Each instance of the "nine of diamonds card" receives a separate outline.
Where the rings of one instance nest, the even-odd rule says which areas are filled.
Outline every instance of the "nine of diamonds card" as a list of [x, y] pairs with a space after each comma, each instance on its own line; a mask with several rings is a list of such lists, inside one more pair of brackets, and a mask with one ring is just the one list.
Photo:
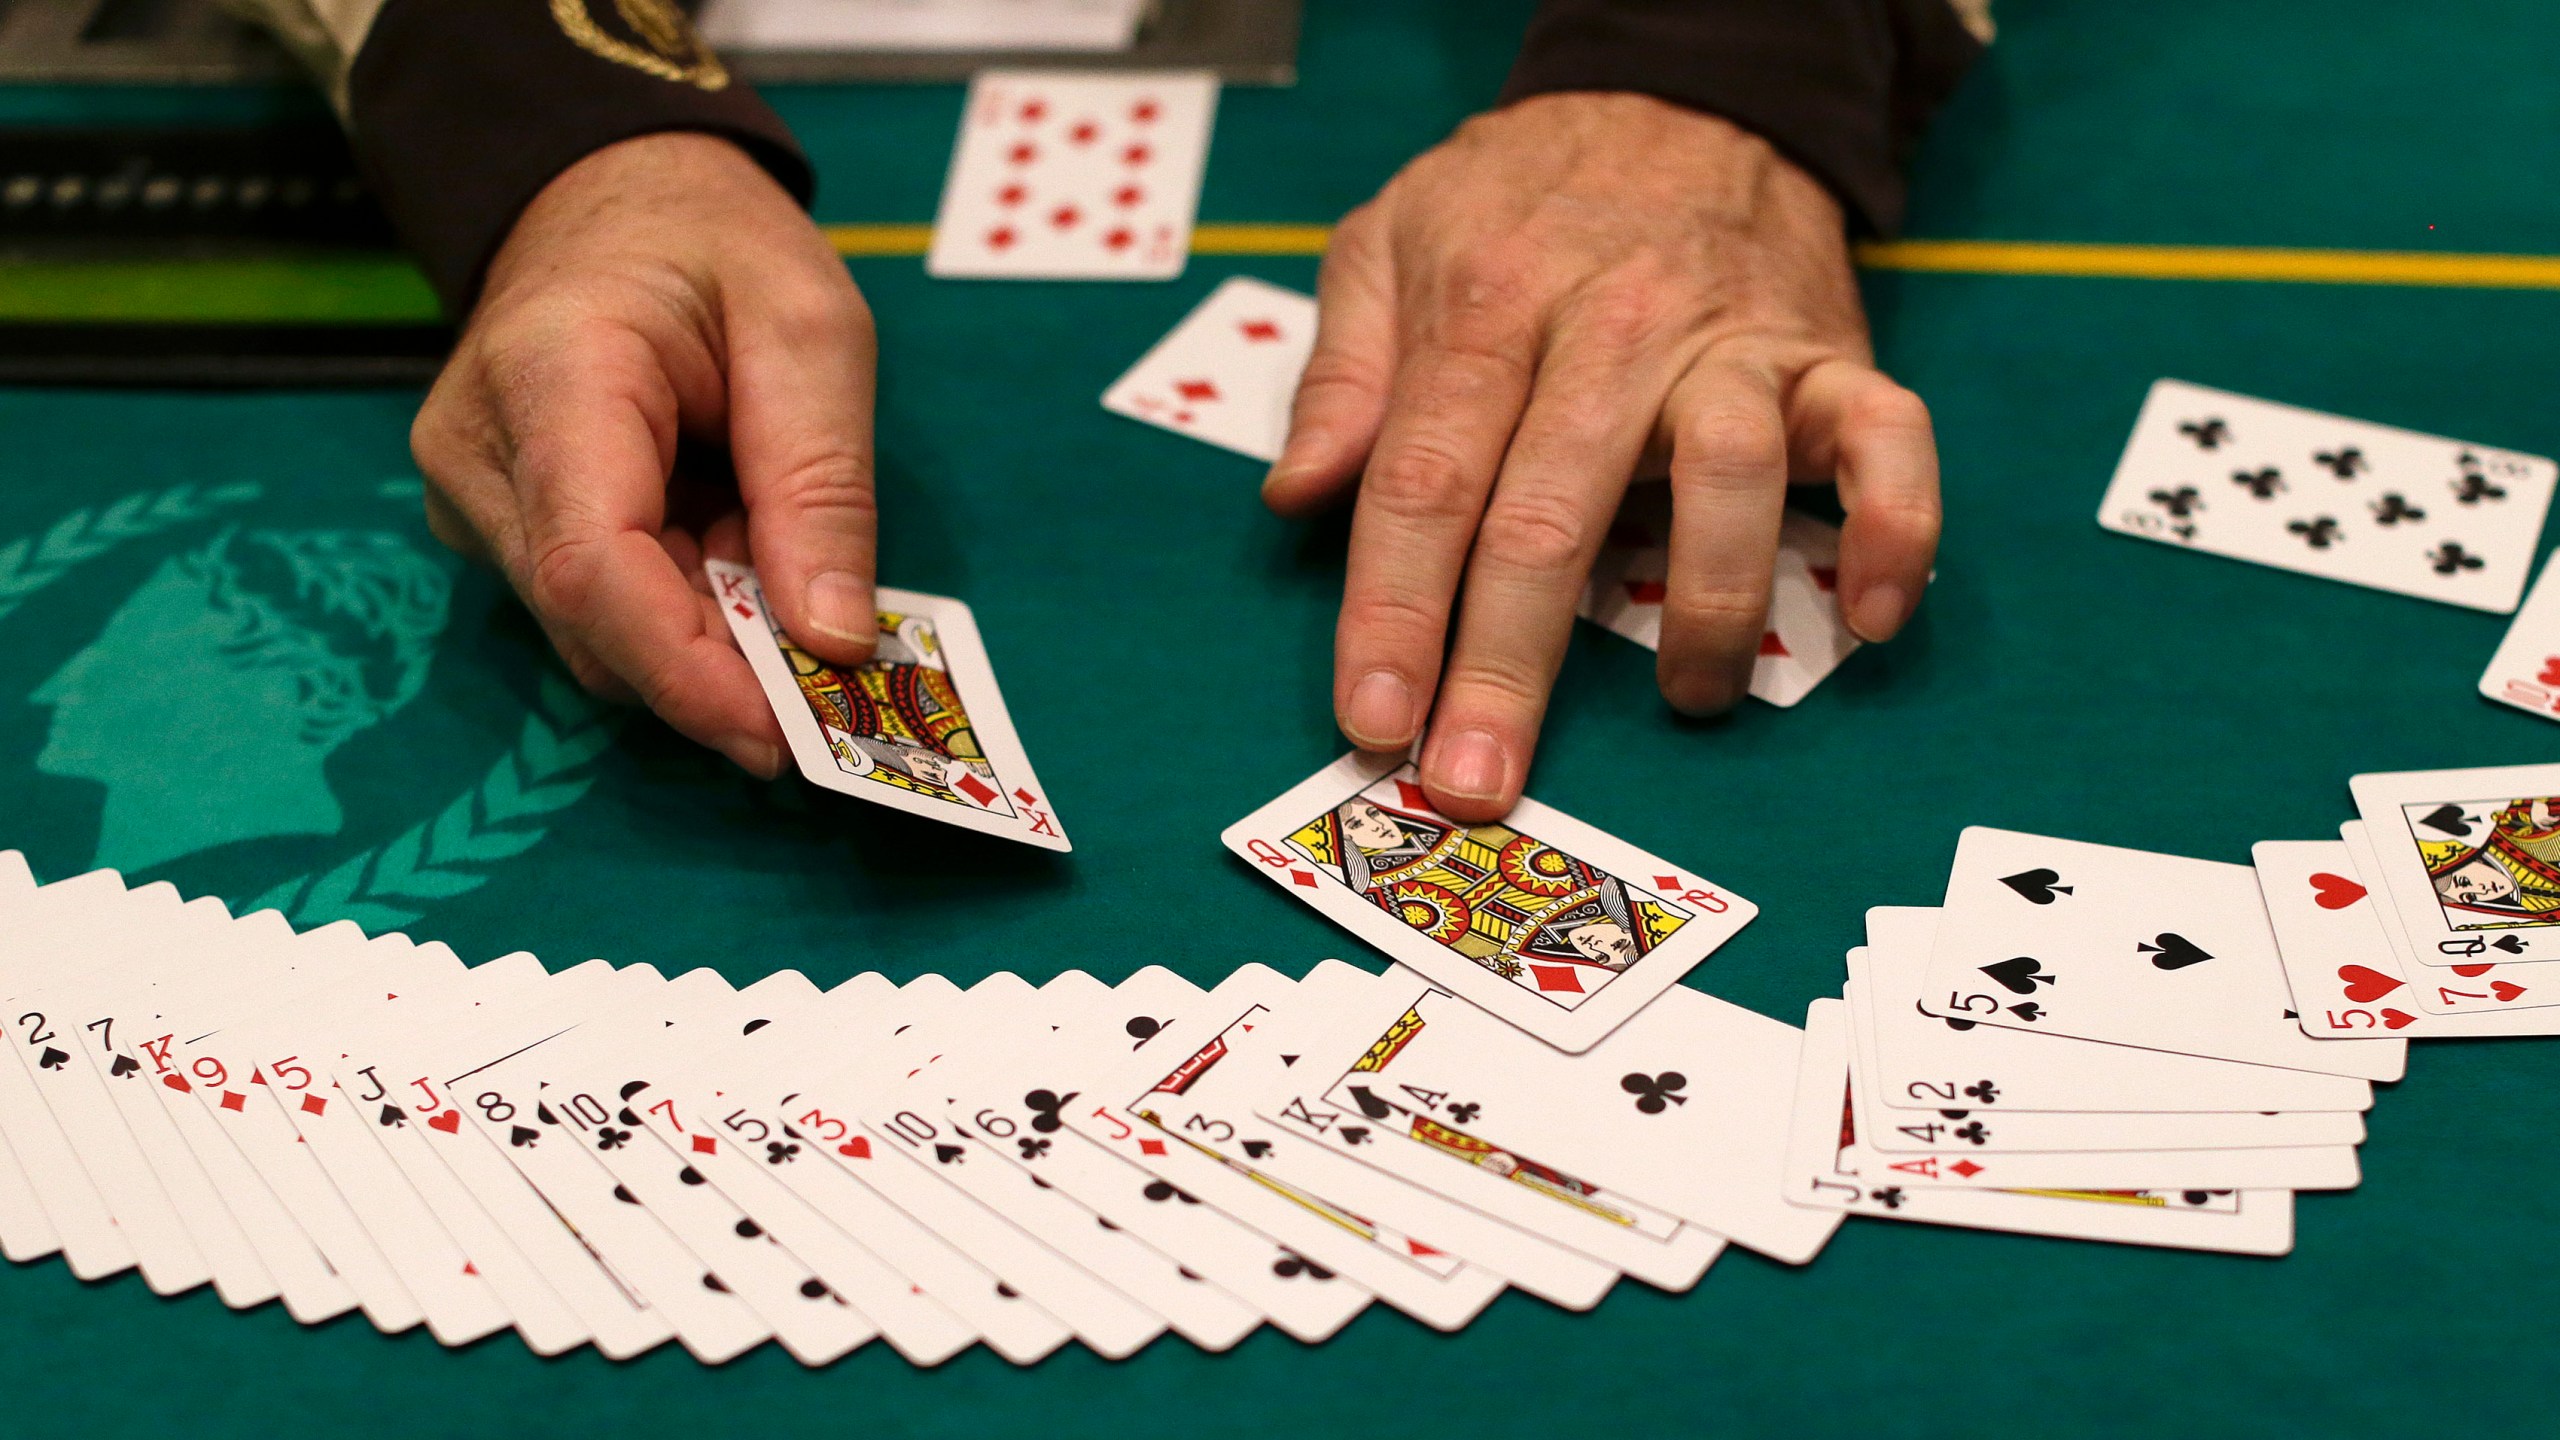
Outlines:
[[772, 618], [750, 568], [714, 560], [705, 566], [731, 628], [767, 695], [802, 773], [812, 784], [951, 824], [1063, 852], [1071, 848], [1019, 743], [969, 608], [957, 599], [879, 588], [879, 642], [872, 662], [841, 672], [800, 649]]
[[1223, 843], [1287, 890], [1425, 977], [1565, 1051], [1586, 1051], [1699, 962], [1755, 916], [1757, 906], [1651, 854], [1526, 798], [1501, 822], [1468, 826], [1431, 808], [1409, 763], [1354, 751], [1226, 830]]

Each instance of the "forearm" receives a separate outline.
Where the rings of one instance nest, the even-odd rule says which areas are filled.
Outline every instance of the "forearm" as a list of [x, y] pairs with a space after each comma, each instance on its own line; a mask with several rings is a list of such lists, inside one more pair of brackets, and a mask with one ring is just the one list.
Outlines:
[[449, 308], [459, 315], [473, 303], [487, 262], [533, 195], [576, 161], [616, 141], [670, 129], [707, 132], [737, 143], [805, 204], [812, 186], [810, 170], [782, 122], [705, 47], [670, 0], [230, 0], [275, 33], [313, 69], [348, 128], [366, 179]]
[[1963, 15], [1947, 0], [1542, 0], [1505, 91], [1505, 101], [1542, 93], [1577, 90], [1631, 90], [1723, 116], [1753, 131], [1827, 186], [1862, 230], [1888, 234], [1900, 225], [1905, 201], [1904, 165], [1930, 115], [1945, 101], [1988, 37], [1987, 0], [1967, 0]]

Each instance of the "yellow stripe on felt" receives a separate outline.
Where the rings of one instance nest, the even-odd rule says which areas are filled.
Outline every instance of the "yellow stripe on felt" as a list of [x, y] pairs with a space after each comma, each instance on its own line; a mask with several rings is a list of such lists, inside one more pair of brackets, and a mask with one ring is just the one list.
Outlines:
[[[2095, 278], [2560, 290], [2560, 256], [2285, 248], [1923, 239], [1864, 243], [1855, 248], [1861, 267], [1896, 272]], [[1231, 256], [1314, 256], [1324, 253], [1331, 227], [1305, 224], [1201, 224], [1193, 232], [1192, 253]], [[930, 225], [848, 224], [825, 227], [838, 253], [851, 257], [906, 257], [922, 255], [930, 248]]]
[[1855, 253], [1865, 268], [1890, 271], [1992, 275], [2516, 289], [2560, 289], [2560, 257], [2466, 253], [2063, 243], [1971, 240], [1908, 240], [1862, 244]]

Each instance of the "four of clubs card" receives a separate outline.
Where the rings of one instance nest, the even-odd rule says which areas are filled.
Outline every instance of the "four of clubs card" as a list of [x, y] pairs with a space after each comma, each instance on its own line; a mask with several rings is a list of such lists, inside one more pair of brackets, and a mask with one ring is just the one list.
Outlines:
[[797, 646], [768, 610], [752, 569], [714, 559], [705, 567], [733, 634], [767, 695], [803, 776], [812, 784], [935, 820], [1061, 852], [1071, 848], [1014, 730], [969, 608], [957, 599], [879, 588], [879, 638], [874, 660], [846, 672], [827, 665]]

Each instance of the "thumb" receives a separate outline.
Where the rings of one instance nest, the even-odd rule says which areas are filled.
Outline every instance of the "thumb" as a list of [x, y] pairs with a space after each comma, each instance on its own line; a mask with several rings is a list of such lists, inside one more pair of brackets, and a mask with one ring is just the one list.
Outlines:
[[1381, 228], [1366, 210], [1346, 218], [1335, 230], [1318, 277], [1319, 318], [1312, 351], [1294, 398], [1287, 439], [1261, 490], [1266, 505], [1284, 517], [1311, 514], [1338, 499], [1364, 466], [1382, 423], [1395, 363], [1394, 282]]
[[748, 525], [748, 545], [766, 597], [786, 631], [808, 652], [833, 665], [856, 665], [870, 658], [876, 642], [875, 576], [877, 519], [872, 426], [876, 350], [871, 318], [851, 280], [829, 256], [818, 295], [801, 286], [780, 305], [735, 304], [729, 313], [729, 442]]

